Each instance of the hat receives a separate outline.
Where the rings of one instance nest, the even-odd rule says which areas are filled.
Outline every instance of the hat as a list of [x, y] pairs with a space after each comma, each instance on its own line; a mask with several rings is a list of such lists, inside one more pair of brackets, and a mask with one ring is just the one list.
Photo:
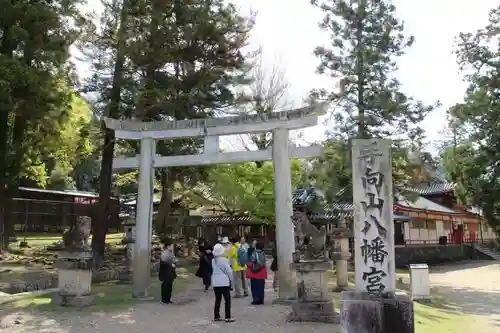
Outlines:
[[228, 237], [223, 237], [221, 243], [224, 244], [229, 244], [230, 242]]
[[225, 253], [226, 249], [220, 244], [216, 244], [214, 247], [212, 252], [214, 256], [221, 256]]

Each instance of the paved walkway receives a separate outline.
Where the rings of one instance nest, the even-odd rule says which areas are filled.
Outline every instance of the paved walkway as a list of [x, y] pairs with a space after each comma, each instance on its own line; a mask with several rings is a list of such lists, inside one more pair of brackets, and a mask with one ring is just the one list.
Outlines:
[[63, 313], [42, 315], [35, 312], [21, 311], [9, 314], [0, 319], [0, 332], [17, 333], [30, 333], [34, 332], [47, 333], [86, 333], [90, 332], [121, 333], [165, 332], [172, 333], [221, 333], [225, 332], [238, 333], [253, 333], [257, 332], [270, 333], [338, 333], [338, 327], [334, 325], [310, 323], [286, 323], [286, 316], [290, 311], [288, 306], [272, 305], [272, 300], [276, 297], [276, 293], [270, 288], [272, 284], [268, 279], [266, 289], [266, 304], [259, 306], [250, 306], [251, 298], [233, 299], [233, 316], [237, 321], [233, 323], [213, 323], [213, 292], [204, 293], [198, 285], [193, 288], [197, 289], [177, 296], [177, 304], [167, 306], [157, 303], [142, 303], [129, 310], [112, 313], [95, 313], [79, 316], [73, 314]]

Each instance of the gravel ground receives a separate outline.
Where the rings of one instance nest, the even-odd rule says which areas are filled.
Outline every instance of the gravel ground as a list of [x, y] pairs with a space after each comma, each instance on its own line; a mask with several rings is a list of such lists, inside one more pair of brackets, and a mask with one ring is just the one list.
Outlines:
[[289, 306], [271, 305], [272, 300], [276, 297], [276, 293], [270, 288], [272, 281], [268, 281], [266, 290], [267, 304], [259, 306], [251, 306], [251, 298], [233, 299], [232, 311], [236, 322], [232, 323], [212, 323], [213, 313], [213, 292], [204, 293], [200, 290], [193, 290], [172, 298], [179, 301], [176, 305], [165, 305], [148, 302], [138, 304], [132, 309], [111, 314], [107, 313], [95, 313], [83, 316], [76, 316], [63, 313], [46, 315], [27, 311], [22, 311], [11, 313], [0, 318], [0, 332], [19, 333], [45, 332], [49, 333], [81, 333], [86, 332], [127, 333], [159, 332], [184, 333], [221, 333], [225, 332], [238, 333], [253, 333], [258, 332], [281, 333], [338, 333], [338, 327], [334, 325], [310, 323], [286, 323], [286, 316], [289, 312]]

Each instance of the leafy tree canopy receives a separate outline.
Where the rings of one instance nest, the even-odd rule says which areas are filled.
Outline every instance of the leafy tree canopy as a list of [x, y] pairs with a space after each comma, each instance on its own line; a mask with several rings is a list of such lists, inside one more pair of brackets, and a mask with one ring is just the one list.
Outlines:
[[457, 184], [457, 195], [461, 202], [469, 206], [473, 205], [482, 209], [485, 217], [489, 224], [495, 228], [498, 234], [500, 230], [500, 204], [498, 200], [498, 194], [500, 190], [500, 166], [498, 162], [500, 158], [500, 98], [498, 92], [500, 88], [500, 60], [498, 56], [500, 49], [498, 35], [500, 28], [500, 6], [490, 12], [488, 25], [474, 33], [463, 33], [459, 35], [457, 55], [458, 59], [469, 85], [465, 95], [464, 103], [453, 106], [448, 111], [450, 126], [453, 137], [443, 149], [443, 157], [448, 177]]
[[[219, 165], [212, 169], [206, 181], [198, 185], [195, 189], [187, 192], [187, 200], [198, 206], [213, 208], [230, 215], [241, 215], [245, 214], [259, 221], [274, 223], [275, 210], [274, 197], [274, 172], [272, 162], [267, 162], [260, 166], [252, 162], [250, 163], [227, 165]], [[291, 161], [292, 184], [292, 188], [296, 188], [302, 178], [302, 172], [301, 163], [296, 160]]]

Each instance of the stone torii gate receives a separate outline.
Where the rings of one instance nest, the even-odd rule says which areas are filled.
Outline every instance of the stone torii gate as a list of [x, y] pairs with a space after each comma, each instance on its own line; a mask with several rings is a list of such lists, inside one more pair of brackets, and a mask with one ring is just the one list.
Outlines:
[[[150, 282], [150, 260], [152, 225], [153, 169], [166, 167], [238, 163], [273, 160], [275, 177], [276, 227], [276, 234], [278, 258], [279, 299], [287, 299], [294, 296], [296, 284], [290, 265], [295, 247], [293, 226], [291, 219], [293, 213], [290, 162], [289, 158], [308, 158], [322, 155], [323, 149], [319, 146], [303, 147], [289, 146], [289, 131], [317, 125], [318, 117], [326, 112], [327, 104], [317, 104], [308, 107], [262, 115], [249, 115], [189, 120], [144, 122], [105, 118], [105, 123], [108, 128], [114, 130], [117, 139], [140, 140], [140, 155], [135, 157], [115, 157], [113, 164], [113, 170], [134, 169], [139, 167], [139, 177], [136, 219], [136, 235], [134, 259], [132, 264], [133, 296], [138, 297], [147, 297], [147, 292]], [[219, 136], [251, 133], [272, 132], [273, 138], [273, 146], [265, 150], [228, 152], [220, 152], [219, 143]], [[202, 154], [195, 155], [161, 156], [155, 154], [155, 139], [175, 139], [188, 137], [204, 137], [204, 150]]]

